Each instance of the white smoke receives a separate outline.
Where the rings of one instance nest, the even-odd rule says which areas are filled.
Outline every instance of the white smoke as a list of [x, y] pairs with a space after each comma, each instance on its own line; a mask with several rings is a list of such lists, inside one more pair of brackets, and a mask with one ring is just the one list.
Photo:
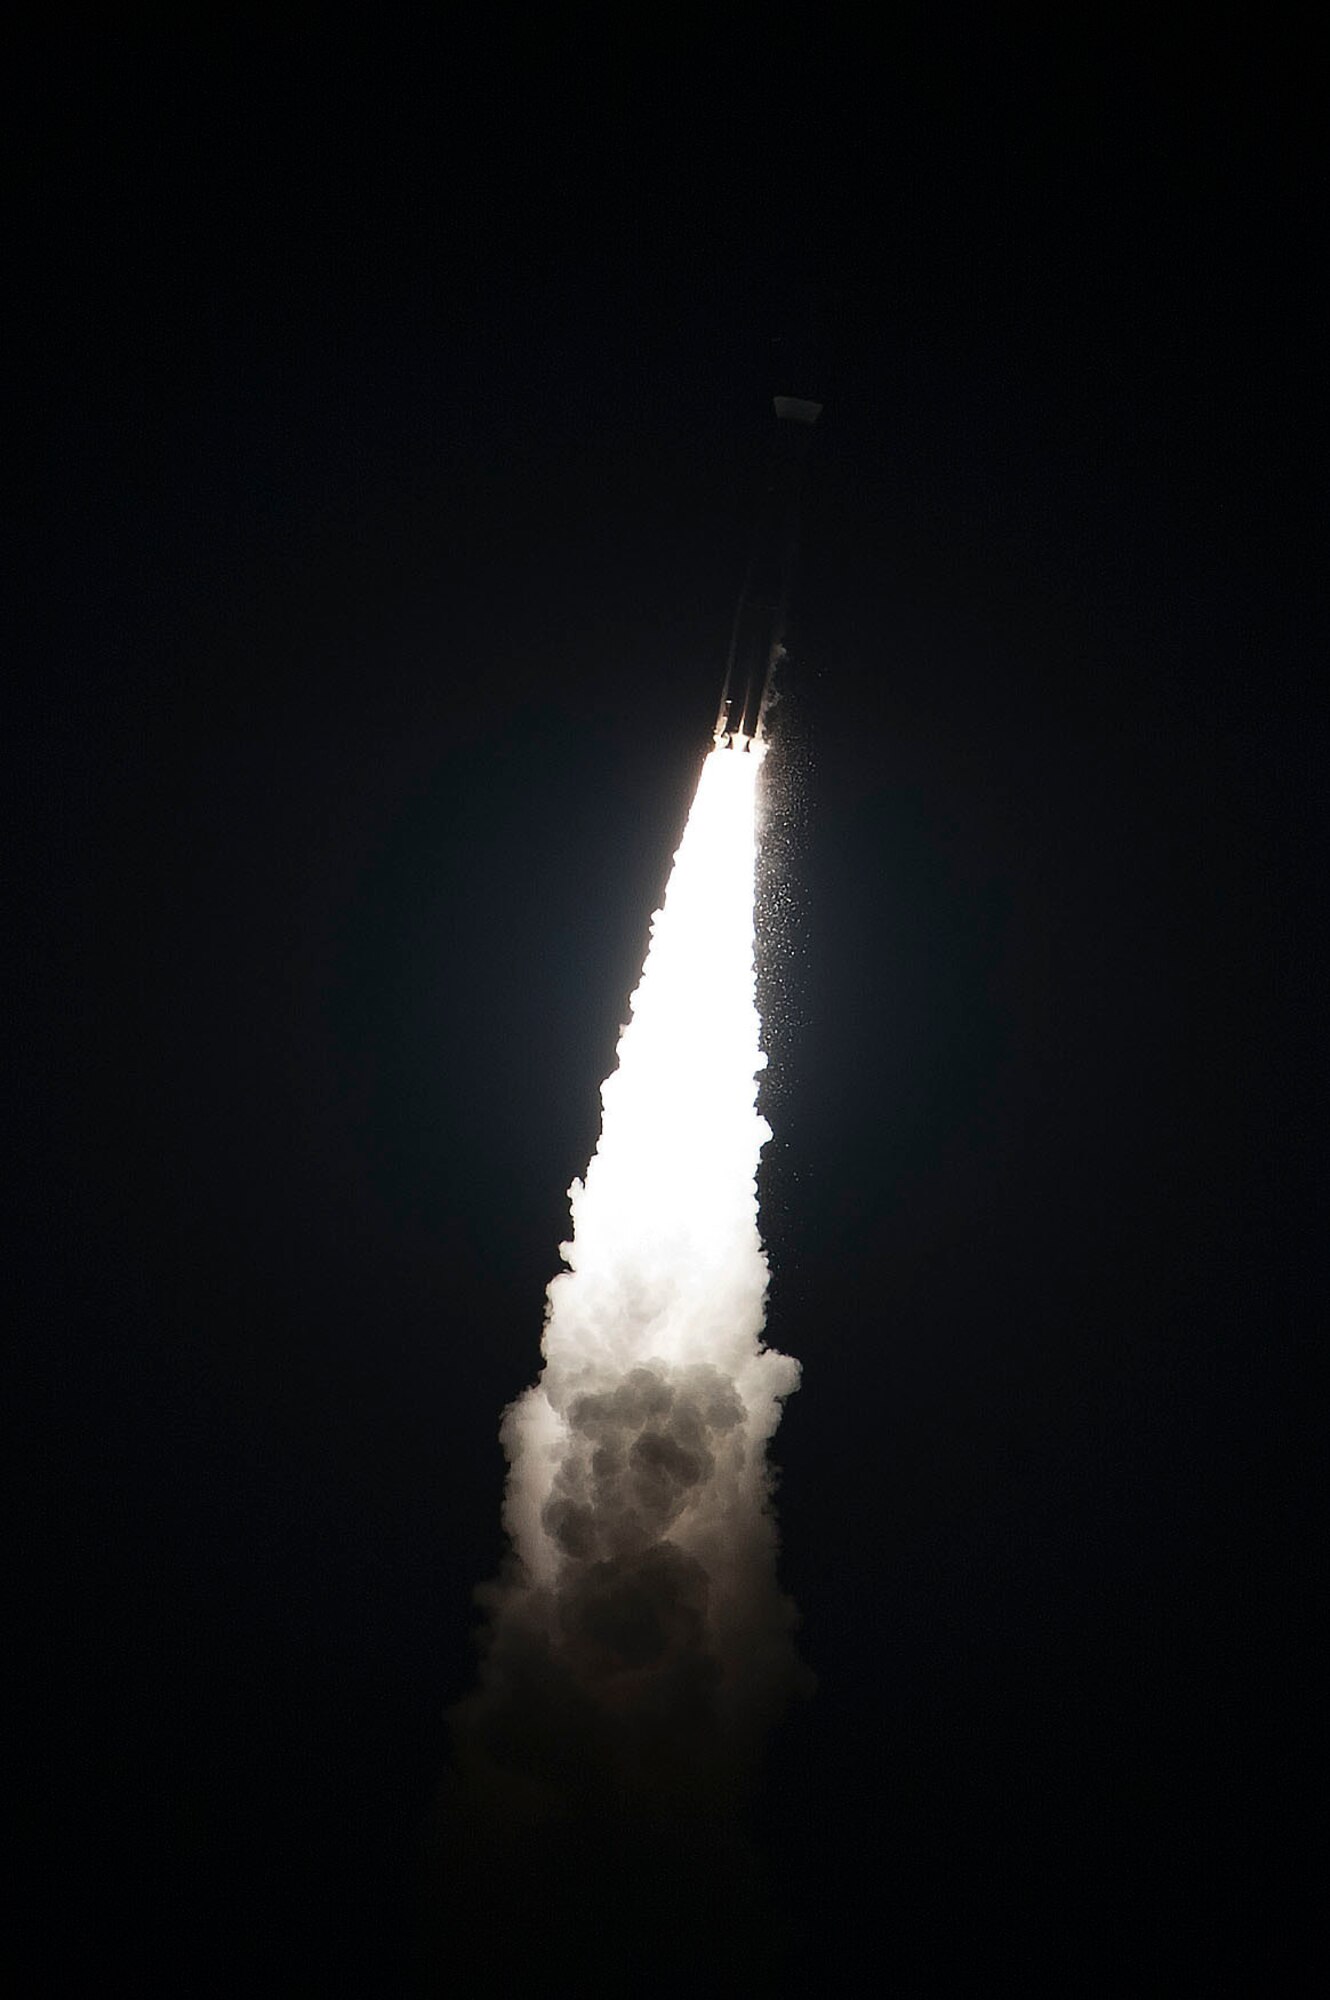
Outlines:
[[762, 1729], [800, 1677], [791, 1639], [794, 1612], [778, 1592], [766, 1448], [799, 1365], [761, 1344], [768, 1271], [758, 1229], [756, 1170], [770, 1130], [757, 1108], [762, 1053], [753, 952], [760, 749], [723, 746], [708, 755], [618, 1049], [617, 1069], [604, 1084], [601, 1136], [584, 1178], [571, 1187], [572, 1239], [560, 1248], [567, 1268], [550, 1282], [541, 1378], [506, 1411], [501, 1435], [510, 1463], [504, 1518], [514, 1554], [503, 1578], [483, 1594], [491, 1616], [480, 1692], [455, 1713], [463, 1757], [535, 1811], [571, 1796], [651, 1794], [683, 1798], [736, 1777]]

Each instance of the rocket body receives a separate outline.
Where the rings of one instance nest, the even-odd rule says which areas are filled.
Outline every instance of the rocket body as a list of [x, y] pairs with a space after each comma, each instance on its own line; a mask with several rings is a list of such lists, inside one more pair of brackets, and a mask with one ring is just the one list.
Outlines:
[[773, 402], [778, 429], [755, 525], [752, 550], [736, 612], [714, 732], [716, 746], [745, 749], [764, 740], [767, 713], [774, 697], [776, 671], [786, 655], [786, 638], [791, 590], [798, 549], [798, 506], [803, 462], [821, 404], [800, 399], [776, 396]]

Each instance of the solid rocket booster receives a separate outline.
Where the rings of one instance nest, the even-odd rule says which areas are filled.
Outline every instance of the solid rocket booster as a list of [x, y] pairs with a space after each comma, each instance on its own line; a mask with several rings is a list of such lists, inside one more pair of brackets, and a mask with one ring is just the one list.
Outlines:
[[736, 610], [714, 732], [714, 743], [743, 749], [764, 740], [766, 716], [773, 698], [775, 672], [786, 653], [785, 642], [790, 593], [798, 546], [798, 504], [803, 462], [822, 404], [778, 395], [772, 401], [778, 424], [748, 567]]

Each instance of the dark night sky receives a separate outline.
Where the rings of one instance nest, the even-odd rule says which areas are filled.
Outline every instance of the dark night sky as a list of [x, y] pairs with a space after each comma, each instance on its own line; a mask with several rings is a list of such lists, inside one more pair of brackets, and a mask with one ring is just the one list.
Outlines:
[[776, 389], [826, 400], [811, 473], [782, 779], [794, 821], [766, 1217], [774, 1270], [770, 1337], [806, 1365], [778, 1440], [785, 1574], [821, 1689], [773, 1742], [753, 1825], [772, 1893], [790, 1916], [781, 1979], [910, 1993], [1231, 1991], [1278, 1984], [1319, 1872], [1304, 1829], [1310, 1423], [1297, 1361], [1315, 1246], [1296, 1192], [1311, 1142], [1294, 1030], [1311, 1019], [1307, 883], [1326, 528], [1317, 321], [1325, 170], [1303, 52], [1249, 23], [1167, 35], [1101, 9], [1092, 26], [888, 27], [881, 49], [828, 43], [812, 17], [780, 33], [538, 17], [498, 33], [49, 36], [11, 49], [11, 186], [22, 240], [7, 618], [33, 694], [20, 713], [16, 1228], [31, 1324], [21, 1532], [43, 1608], [27, 1626], [44, 1701], [26, 1813], [42, 1992], [77, 1962], [104, 1992], [400, 1992], [412, 1946], [407, 1881], [446, 1754], [443, 1708], [470, 1680], [471, 1590], [499, 1561], [499, 1410], [535, 1373], [544, 1287], [710, 718]]

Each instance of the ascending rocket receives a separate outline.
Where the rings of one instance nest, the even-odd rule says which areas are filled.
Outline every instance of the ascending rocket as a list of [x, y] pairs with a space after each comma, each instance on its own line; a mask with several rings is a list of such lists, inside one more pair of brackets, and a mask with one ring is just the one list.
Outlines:
[[745, 750], [764, 741], [766, 716], [772, 700], [775, 670], [785, 655], [785, 633], [798, 538], [798, 503], [801, 472], [812, 430], [823, 406], [817, 402], [780, 396], [773, 398], [778, 428], [751, 556], [736, 611], [714, 732], [714, 744]]

